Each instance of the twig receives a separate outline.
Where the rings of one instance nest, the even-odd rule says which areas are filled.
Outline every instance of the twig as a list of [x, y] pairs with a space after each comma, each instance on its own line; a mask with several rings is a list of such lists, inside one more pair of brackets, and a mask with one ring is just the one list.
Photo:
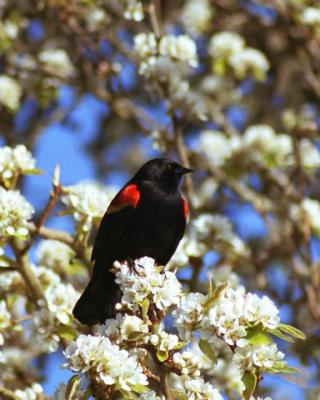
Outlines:
[[17, 269], [23, 277], [29, 290], [30, 298], [31, 296], [36, 303], [38, 300], [43, 299], [43, 291], [40, 283], [38, 279], [34, 273], [29, 262], [27, 254], [23, 250], [25, 249], [21, 245], [16, 239], [12, 239], [10, 242], [11, 247], [15, 255], [17, 262]]
[[157, 1], [158, 0], [153, 0], [150, 4], [148, 8], [152, 28], [157, 39], [159, 39], [161, 36], [161, 31], [159, 19], [159, 5]]

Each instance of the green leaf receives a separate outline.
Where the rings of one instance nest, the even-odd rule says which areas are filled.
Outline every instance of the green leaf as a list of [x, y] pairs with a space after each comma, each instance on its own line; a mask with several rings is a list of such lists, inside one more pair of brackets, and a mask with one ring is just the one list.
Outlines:
[[77, 337], [78, 333], [77, 332], [73, 327], [65, 325], [61, 325], [63, 326], [59, 326], [58, 331], [58, 335], [62, 338], [68, 340], [73, 340]]
[[227, 281], [226, 283], [219, 285], [214, 289], [211, 295], [208, 299], [204, 305], [204, 309], [208, 310], [217, 300], [227, 287], [228, 285]]
[[261, 325], [257, 325], [259, 326], [253, 328], [249, 330], [247, 335], [246, 338], [249, 342], [250, 344], [255, 345], [266, 345], [272, 343], [272, 339], [270, 337], [267, 333], [263, 331]]
[[140, 384], [136, 384], [136, 385], [131, 386], [131, 389], [135, 392], [141, 394], [139, 393], [143, 393], [151, 390], [146, 386]]
[[306, 338], [305, 334], [303, 332], [296, 328], [290, 325], [284, 324], [279, 324], [277, 327], [279, 330], [295, 338], [305, 340]]
[[294, 341], [291, 337], [281, 332], [279, 329], [275, 328], [276, 329], [268, 329], [268, 332], [273, 335], [281, 339], [290, 343], [293, 343]]
[[186, 342], [181, 341], [177, 343], [178, 344], [174, 346], [175, 351], [176, 350], [179, 350], [184, 347], [186, 346]]
[[0, 257], [0, 269], [1, 271], [1, 267], [15, 266], [16, 265], [16, 261], [4, 255], [3, 255], [1, 256]]
[[170, 389], [171, 394], [173, 395], [176, 400], [188, 400], [188, 397], [185, 392], [178, 390], [174, 389]]
[[163, 362], [167, 360], [169, 355], [167, 351], [165, 351], [157, 350], [157, 354], [156, 352], [157, 357], [160, 362]]
[[252, 372], [250, 372], [246, 371], [243, 376], [242, 379], [243, 384], [245, 385], [245, 389], [243, 393], [243, 400], [250, 400], [250, 399], [254, 392], [256, 387], [257, 381], [257, 376]]
[[200, 349], [211, 361], [216, 362], [217, 358], [212, 348], [208, 342], [202, 339], [200, 339], [199, 343], [199, 347]]
[[66, 392], [66, 400], [72, 400], [78, 386], [80, 382], [80, 375], [75, 375], [71, 377], [68, 382]]
[[272, 368], [266, 370], [269, 372], [276, 373], [294, 374], [302, 372], [298, 369], [293, 367], [288, 366], [285, 362], [278, 362], [273, 364]]
[[42, 175], [44, 174], [44, 170], [35, 168], [35, 169], [26, 170], [22, 173], [25, 175]]

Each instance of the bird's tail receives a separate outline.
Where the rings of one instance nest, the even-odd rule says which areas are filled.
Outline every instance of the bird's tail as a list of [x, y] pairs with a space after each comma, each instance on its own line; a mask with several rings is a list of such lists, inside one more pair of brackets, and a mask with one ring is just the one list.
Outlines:
[[83, 324], [88, 325], [93, 325], [97, 323], [104, 323], [107, 318], [112, 318], [115, 314], [115, 305], [121, 300], [121, 292], [118, 286], [115, 282], [115, 277], [113, 273], [104, 268], [100, 269], [96, 268], [95, 272], [92, 276], [91, 280], [74, 307], [73, 312], [74, 317]]

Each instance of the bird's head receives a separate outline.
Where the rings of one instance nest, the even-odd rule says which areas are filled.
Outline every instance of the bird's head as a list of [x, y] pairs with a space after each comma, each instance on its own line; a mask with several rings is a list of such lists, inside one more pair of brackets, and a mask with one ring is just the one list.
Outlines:
[[193, 172], [194, 170], [182, 166], [173, 160], [167, 159], [157, 158], [159, 159], [153, 159], [144, 164], [135, 175], [135, 178], [148, 181], [159, 183], [169, 188], [175, 189], [178, 188], [180, 182], [183, 175], [187, 173]]

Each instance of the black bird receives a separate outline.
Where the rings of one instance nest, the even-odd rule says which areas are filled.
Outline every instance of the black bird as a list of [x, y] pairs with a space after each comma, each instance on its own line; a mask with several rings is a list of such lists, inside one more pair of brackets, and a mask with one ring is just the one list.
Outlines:
[[100, 224], [92, 252], [92, 259], [94, 263], [93, 274], [88, 285], [74, 307], [73, 314], [82, 324], [91, 325], [98, 323], [104, 323], [106, 319], [115, 316], [115, 304], [121, 300], [121, 292], [115, 281], [115, 275], [110, 271], [115, 261], [131, 261], [144, 256], [148, 256], [154, 259], [158, 265], [166, 265], [174, 253], [184, 233], [188, 211], [187, 201], [181, 196], [179, 185], [183, 175], [193, 171], [180, 165], [171, 159], [152, 159], [144, 164], [119, 192], [111, 202]]

